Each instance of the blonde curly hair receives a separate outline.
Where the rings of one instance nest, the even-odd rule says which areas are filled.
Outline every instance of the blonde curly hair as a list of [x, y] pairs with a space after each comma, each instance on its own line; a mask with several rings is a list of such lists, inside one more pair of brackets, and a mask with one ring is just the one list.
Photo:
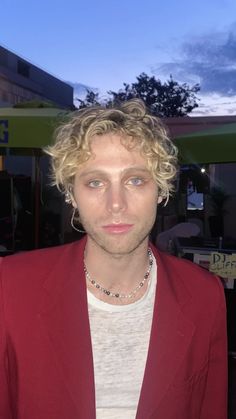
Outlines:
[[149, 114], [143, 102], [138, 99], [134, 99], [122, 103], [119, 107], [107, 108], [100, 106], [87, 108], [73, 112], [67, 120], [55, 130], [55, 140], [54, 144], [45, 148], [45, 152], [51, 156], [51, 171], [52, 185], [56, 185], [63, 194], [70, 193], [73, 186], [74, 178], [79, 166], [89, 159], [91, 155], [91, 141], [93, 137], [110, 133], [116, 134], [120, 135], [121, 139], [122, 145], [128, 149], [138, 148], [147, 161], [147, 165], [158, 187], [159, 196], [168, 201], [170, 195], [173, 191], [173, 180], [175, 179], [177, 170], [177, 150], [169, 138], [166, 130], [159, 119]]

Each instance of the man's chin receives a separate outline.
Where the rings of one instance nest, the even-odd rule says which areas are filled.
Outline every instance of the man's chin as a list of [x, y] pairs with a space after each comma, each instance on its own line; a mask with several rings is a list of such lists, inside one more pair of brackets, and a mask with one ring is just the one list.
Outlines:
[[96, 237], [89, 235], [87, 236], [94, 242], [92, 243], [101, 248], [107, 253], [108, 253], [113, 256], [118, 255], [120, 256], [129, 254], [136, 250], [139, 246], [143, 244], [144, 241], [148, 238], [148, 234], [137, 237], [132, 237], [122, 236], [116, 237], [118, 236], [112, 237], [114, 236], [108, 237]]

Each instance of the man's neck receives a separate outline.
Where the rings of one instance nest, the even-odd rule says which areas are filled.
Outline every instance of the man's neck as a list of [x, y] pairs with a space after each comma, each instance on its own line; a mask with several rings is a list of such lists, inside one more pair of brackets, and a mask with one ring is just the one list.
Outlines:
[[[135, 288], [143, 279], [148, 267], [148, 256], [147, 252], [148, 246], [148, 238], [133, 251], [127, 254], [112, 254], [107, 252], [95, 243], [88, 236], [85, 252], [85, 264], [91, 278], [95, 280], [100, 285], [106, 289], [113, 292], [118, 292], [123, 294], [127, 294], [135, 289]], [[89, 284], [88, 288], [94, 295], [103, 300], [115, 304], [114, 298], [103, 295], [94, 287]], [[142, 297], [146, 290], [146, 284], [137, 296], [137, 299]], [[123, 304], [128, 302], [122, 301]]]

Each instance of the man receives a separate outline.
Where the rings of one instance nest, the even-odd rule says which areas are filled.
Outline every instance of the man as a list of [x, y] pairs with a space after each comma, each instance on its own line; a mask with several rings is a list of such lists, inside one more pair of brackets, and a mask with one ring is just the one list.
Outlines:
[[218, 279], [195, 265], [157, 251], [149, 242], [148, 237], [154, 222], [158, 203], [168, 199], [176, 172], [176, 150], [168, 138], [158, 119], [148, 115], [142, 101], [130, 101], [116, 109], [92, 108], [80, 111], [57, 130], [55, 144], [46, 150], [52, 157], [53, 182], [65, 195], [66, 201], [73, 206], [72, 226], [77, 229], [75, 224], [78, 218], [87, 234], [85, 238], [72, 244], [7, 257], [1, 261], [1, 282], [0, 417], [6, 419], [132, 419], [226, 419], [226, 333], [223, 289]]

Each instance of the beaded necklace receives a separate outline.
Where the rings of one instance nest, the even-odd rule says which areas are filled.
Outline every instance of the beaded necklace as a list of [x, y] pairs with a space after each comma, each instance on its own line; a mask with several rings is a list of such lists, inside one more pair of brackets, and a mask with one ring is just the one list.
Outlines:
[[128, 299], [132, 298], [144, 285], [146, 281], [150, 278], [150, 274], [153, 263], [153, 258], [152, 253], [150, 249], [148, 249], [149, 264], [146, 272], [143, 279], [135, 288], [135, 289], [128, 294], [119, 293], [117, 292], [113, 292], [105, 288], [101, 285], [94, 279], [92, 278], [91, 277], [85, 265], [84, 266], [84, 270], [86, 278], [96, 289], [108, 296], [111, 297], [119, 298]]

